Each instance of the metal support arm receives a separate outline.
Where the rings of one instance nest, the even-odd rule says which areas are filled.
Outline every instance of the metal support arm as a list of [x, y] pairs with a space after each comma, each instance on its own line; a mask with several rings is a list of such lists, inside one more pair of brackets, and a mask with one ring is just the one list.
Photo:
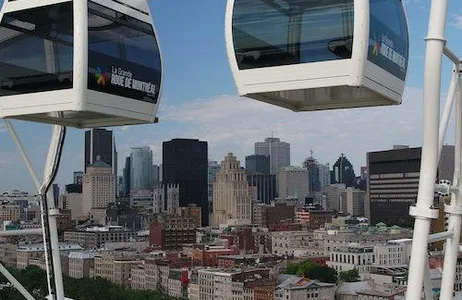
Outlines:
[[3, 274], [8, 281], [28, 300], [35, 300], [35, 298], [24, 288], [4, 266], [0, 263], [0, 273]]
[[66, 129], [64, 126], [54, 125], [48, 154], [44, 172], [44, 182], [40, 183], [37, 175], [10, 121], [5, 119], [5, 123], [19, 150], [39, 192], [41, 198], [42, 222], [45, 255], [48, 285], [49, 293], [53, 300], [65, 300], [64, 293], [62, 272], [56, 218], [59, 213], [56, 213], [53, 192], [50, 188], [56, 176], [59, 166], [66, 133]]

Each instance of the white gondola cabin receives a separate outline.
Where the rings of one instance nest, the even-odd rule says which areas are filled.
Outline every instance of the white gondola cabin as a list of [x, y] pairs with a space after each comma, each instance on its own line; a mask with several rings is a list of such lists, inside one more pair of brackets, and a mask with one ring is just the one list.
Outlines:
[[231, 69], [240, 95], [297, 111], [323, 110], [330, 109], [390, 105], [401, 104], [407, 71], [409, 47], [407, 19], [401, 0], [228, 0], [225, 29], [227, 51]]
[[162, 69], [161, 56], [150, 10], [146, 0], [5, 0], [0, 16], [0, 117], [63, 125], [80, 128], [87, 128], [150, 123], [156, 122], [156, 116], [162, 84]]

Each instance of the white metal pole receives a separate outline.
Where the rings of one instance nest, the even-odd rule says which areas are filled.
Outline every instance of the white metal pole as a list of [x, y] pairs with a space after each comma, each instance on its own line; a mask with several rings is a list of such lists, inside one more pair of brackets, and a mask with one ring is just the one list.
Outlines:
[[458, 68], [454, 68], [452, 78], [450, 84], [446, 101], [442, 116], [441, 117], [441, 121], [439, 129], [439, 150], [438, 148], [439, 158], [440, 158], [445, 139], [448, 125], [453, 105], [455, 98], [456, 91], [460, 85], [458, 81], [459, 75], [457, 69]]
[[[14, 128], [12, 123], [8, 120], [4, 119], [5, 124], [22, 157], [31, 176], [35, 184], [38, 191], [40, 190], [41, 184], [39, 180], [36, 172], [26, 152], [24, 147], [19, 138]], [[48, 262], [49, 260], [49, 254], [46, 245], [46, 239], [45, 228], [43, 227], [45, 223], [45, 213], [43, 203], [40, 203], [41, 216], [42, 230], [42, 234], [44, 247], [44, 251], [45, 261]], [[51, 271], [47, 262], [45, 265], [46, 266], [47, 282], [48, 289], [51, 293], [52, 287], [51, 289], [50, 273]], [[53, 196], [50, 194], [48, 194], [48, 197]]]
[[423, 279], [425, 272], [425, 265], [427, 263], [427, 253], [431, 219], [438, 217], [438, 210], [433, 209], [434, 194], [438, 163], [440, 98], [441, 82], [442, 57], [445, 44], [445, 40], [444, 36], [445, 32], [447, 12], [448, 0], [432, 0], [428, 30], [428, 35], [426, 39], [426, 53], [424, 79], [424, 115], [423, 142], [420, 173], [419, 188], [416, 206], [411, 206], [409, 213], [415, 217], [415, 222], [409, 270], [408, 286], [406, 296], [406, 300], [420, 300], [422, 295]]
[[4, 266], [0, 263], [0, 273], [4, 275], [7, 280], [12, 283], [15, 288], [28, 300], [35, 300], [35, 299], [21, 284], [21, 283], [14, 278]]
[[443, 300], [451, 300], [453, 297], [453, 288], [455, 277], [456, 266], [459, 249], [459, 242], [462, 223], [462, 203], [461, 199], [462, 195], [461, 166], [462, 140], [462, 99], [461, 82], [459, 79], [458, 83], [459, 87], [457, 92], [456, 105], [455, 156], [453, 185], [457, 187], [457, 192], [451, 195], [451, 201], [450, 205], [445, 205], [445, 212], [448, 213], [448, 230], [453, 230], [453, 235], [446, 240], [442, 281], [440, 299]]
[[424, 294], [425, 292], [424, 299], [427, 300], [433, 300], [433, 295], [430, 277], [430, 267], [428, 261], [425, 263], [425, 267], [424, 286]]
[[[59, 244], [56, 218], [60, 211], [55, 208], [53, 188], [50, 188], [47, 194], [47, 200], [48, 210], [49, 236], [51, 244], [51, 254], [53, 265], [53, 272], [56, 290], [55, 291], [57, 300], [64, 300], [64, 291]], [[57, 168], [59, 152], [59, 150], [63, 132], [66, 129], [62, 126], [54, 125], [53, 128], [51, 141], [44, 172], [44, 185], [46, 185], [53, 173], [53, 168]], [[42, 185], [41, 190], [45, 187]], [[52, 182], [49, 182], [51, 187]]]

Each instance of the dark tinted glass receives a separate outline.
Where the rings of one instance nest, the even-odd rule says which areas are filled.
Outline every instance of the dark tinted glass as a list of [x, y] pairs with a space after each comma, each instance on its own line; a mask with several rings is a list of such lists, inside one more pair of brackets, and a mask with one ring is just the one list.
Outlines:
[[8, 13], [3, 17], [0, 27], [0, 96], [48, 91], [68, 88], [72, 88], [73, 70], [73, 23], [72, 2], [63, 3], [15, 12]]
[[156, 103], [159, 95], [161, 79], [161, 63], [159, 49], [153, 29], [151, 25], [97, 4], [89, 2], [89, 73], [88, 88], [97, 91], [148, 102]]
[[332, 60], [351, 58], [353, 39], [353, 0], [310, 1], [302, 0], [281, 0], [277, 1], [257, 0], [235, 0], [233, 16], [233, 38], [237, 61], [240, 69], [247, 69]]
[[409, 44], [408, 39], [408, 29], [403, 7], [401, 0], [371, 0], [370, 3], [371, 14], [370, 19], [370, 36], [368, 58], [372, 62], [402, 80], [405, 80], [408, 61]]

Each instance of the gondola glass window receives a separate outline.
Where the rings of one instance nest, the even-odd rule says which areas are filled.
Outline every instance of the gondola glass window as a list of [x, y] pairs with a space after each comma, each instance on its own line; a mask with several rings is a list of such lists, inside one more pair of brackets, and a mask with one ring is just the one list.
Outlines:
[[405, 80], [407, 67], [408, 55], [408, 34], [405, 14], [401, 0], [370, 0], [370, 37], [368, 55], [368, 60], [402, 80]]
[[152, 25], [95, 3], [89, 1], [89, 68], [88, 89], [152, 103], [156, 103], [159, 95], [161, 79], [161, 63], [159, 49], [155, 36]]
[[351, 58], [353, 41], [354, 9], [353, 0], [318, 1], [286, 0], [267, 1], [263, 0], [235, 0], [232, 26], [235, 51], [239, 69], [248, 69], [333, 60]]
[[0, 26], [0, 96], [32, 93], [63, 89], [72, 88], [73, 70], [73, 24], [72, 1], [58, 4], [44, 6], [37, 8], [7, 13], [3, 17]]

